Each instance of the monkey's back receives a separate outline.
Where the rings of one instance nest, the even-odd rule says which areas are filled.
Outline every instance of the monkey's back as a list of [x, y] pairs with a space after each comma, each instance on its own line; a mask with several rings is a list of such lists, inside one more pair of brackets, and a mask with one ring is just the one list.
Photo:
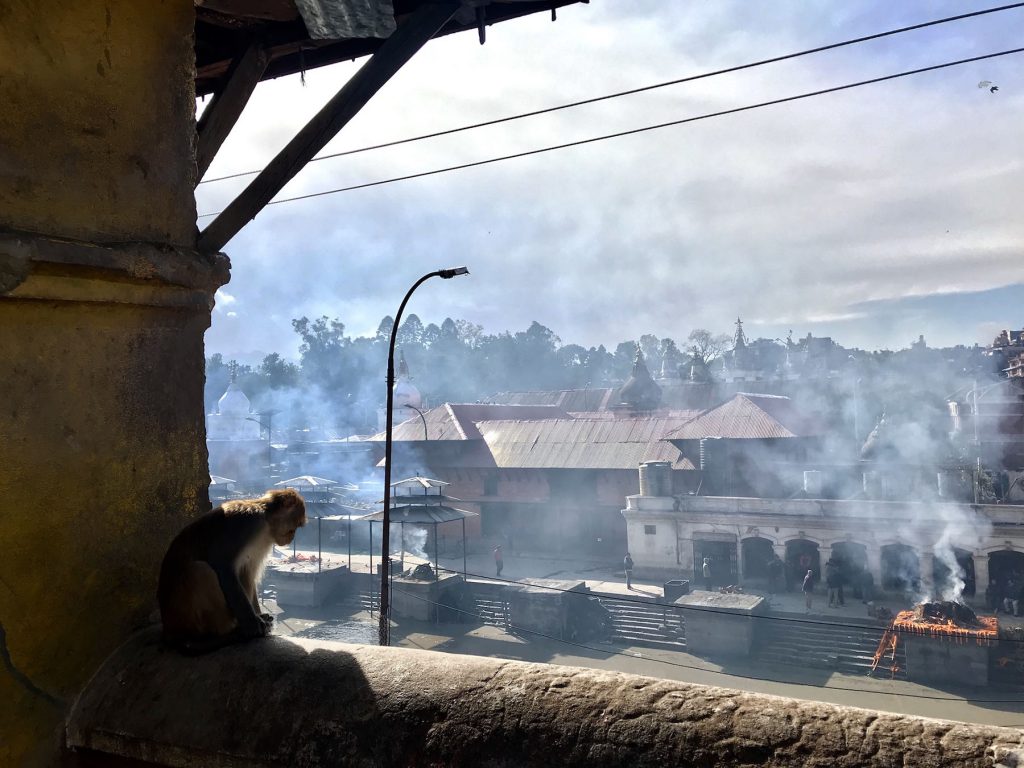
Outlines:
[[216, 607], [215, 612], [223, 612], [225, 618], [219, 629], [229, 625], [234, 620], [227, 608], [216, 574], [218, 568], [229, 567], [238, 556], [239, 544], [251, 538], [254, 530], [265, 525], [261, 515], [226, 515], [220, 507], [189, 523], [172, 541], [162, 561], [158, 583], [157, 596], [165, 633], [171, 636], [189, 636], [213, 633], [217, 634], [219, 630], [197, 625], [196, 614], [210, 614], [212, 602]]

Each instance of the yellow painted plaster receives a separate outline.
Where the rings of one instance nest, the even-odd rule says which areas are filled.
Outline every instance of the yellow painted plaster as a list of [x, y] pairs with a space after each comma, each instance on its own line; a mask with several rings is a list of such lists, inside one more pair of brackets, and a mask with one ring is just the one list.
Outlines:
[[96, 241], [149, 241], [191, 246], [195, 241], [194, 164], [193, 3], [189, 0], [5, 0], [0, 3], [0, 175], [0, 226]]

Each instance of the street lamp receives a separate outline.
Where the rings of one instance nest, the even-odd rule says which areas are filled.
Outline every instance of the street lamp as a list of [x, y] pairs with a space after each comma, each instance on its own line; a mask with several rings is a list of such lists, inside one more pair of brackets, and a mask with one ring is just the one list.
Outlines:
[[469, 274], [468, 268], [462, 267], [438, 270], [427, 274], [418, 279], [409, 290], [403, 299], [394, 320], [390, 337], [387, 376], [386, 423], [384, 482], [384, 504], [382, 526], [382, 549], [378, 641], [381, 646], [389, 645], [390, 625], [389, 612], [389, 582], [390, 572], [389, 541], [392, 440], [393, 423], [392, 419], [393, 401], [393, 390], [395, 381], [394, 362], [394, 355], [397, 333], [406, 304], [417, 288], [428, 279], [435, 277], [446, 279]]
[[424, 434], [424, 441], [428, 441], [428, 430], [427, 423], [425, 419], [424, 411], [419, 408], [410, 404], [406, 404], [404, 407], [415, 411], [419, 416], [421, 420], [423, 426]]

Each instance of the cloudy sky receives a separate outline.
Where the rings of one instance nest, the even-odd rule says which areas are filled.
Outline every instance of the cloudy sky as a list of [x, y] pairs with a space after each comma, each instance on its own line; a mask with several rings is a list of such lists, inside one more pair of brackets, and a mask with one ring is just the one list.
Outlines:
[[[683, 339], [694, 326], [727, 332], [739, 314], [753, 336], [832, 335], [848, 346], [903, 348], [921, 332], [934, 344], [988, 342], [998, 328], [1024, 326], [1024, 215], [1024, 53], [795, 102], [501, 163], [268, 207], [225, 248], [234, 263], [232, 281], [220, 292], [207, 351], [249, 357], [273, 351], [297, 354], [290, 318], [325, 314], [342, 319], [351, 334], [371, 333], [419, 275], [439, 267], [467, 264], [471, 277], [425, 284], [409, 307], [426, 322], [465, 317], [491, 331], [520, 330], [536, 319], [569, 342], [610, 345], [646, 332]], [[597, 0], [560, 10], [555, 24], [544, 14], [491, 27], [485, 47], [468, 33], [429, 42], [324, 151], [334, 152], [524, 112], [735, 65], [987, 6], [976, 2], [909, 2]], [[399, 176], [707, 113], [1019, 46], [1022, 8], [763, 67], [445, 137], [311, 164], [280, 194], [285, 197]], [[262, 167], [359, 67], [361, 61], [317, 70], [261, 84], [206, 178]], [[201, 184], [197, 193], [199, 213], [220, 210], [250, 179]], [[1000, 86], [997, 94], [977, 87], [985, 79]]]

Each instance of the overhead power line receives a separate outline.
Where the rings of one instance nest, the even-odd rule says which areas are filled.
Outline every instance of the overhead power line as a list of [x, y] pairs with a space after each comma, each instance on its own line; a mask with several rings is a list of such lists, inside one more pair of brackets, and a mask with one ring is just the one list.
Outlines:
[[[656, 130], [725, 116], [829, 94], [915, 75], [1023, 52], [1024, 46], [998, 52], [957, 60], [868, 79], [743, 106], [588, 138], [456, 165], [364, 183], [272, 200], [267, 205], [281, 204], [419, 178], [541, 154]], [[200, 214], [199, 218], [219, 215], [222, 211]]]
[[[371, 151], [453, 134], [582, 106], [671, 86], [741, 71], [840, 48], [850, 46], [930, 27], [1024, 7], [1024, 2], [1009, 4], [933, 20], [774, 57], [703, 73], [559, 105], [480, 122], [468, 125], [314, 157], [308, 162], [313, 162]], [[200, 181], [200, 185], [258, 174], [263, 169], [258, 169], [229, 174]]]

